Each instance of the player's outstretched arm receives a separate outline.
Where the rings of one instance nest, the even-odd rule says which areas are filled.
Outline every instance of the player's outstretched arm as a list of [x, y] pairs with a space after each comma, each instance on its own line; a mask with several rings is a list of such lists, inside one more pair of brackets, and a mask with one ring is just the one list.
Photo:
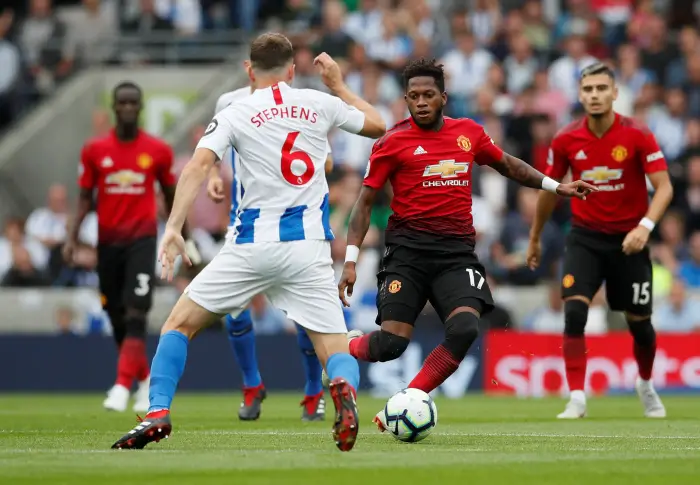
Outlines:
[[372, 208], [376, 198], [377, 190], [371, 187], [364, 185], [361, 190], [359, 197], [352, 210], [348, 228], [346, 257], [342, 275], [338, 286], [339, 292], [339, 296], [344, 306], [349, 307], [350, 305], [346, 298], [346, 289], [348, 297], [352, 296], [354, 285], [356, 281], [356, 273], [355, 269], [361, 246], [366, 235], [370, 225]]
[[565, 184], [560, 183], [546, 176], [522, 160], [503, 152], [502, 159], [489, 165], [505, 176], [520, 183], [521, 185], [533, 188], [545, 190], [565, 197], [574, 197], [585, 200], [587, 195], [598, 190], [596, 187], [580, 180]]
[[224, 188], [224, 182], [221, 176], [219, 168], [217, 165], [213, 165], [208, 174], [207, 191], [208, 198], [217, 203], [224, 201], [226, 196]]
[[673, 187], [667, 170], [663, 170], [647, 174], [652, 185], [655, 191], [648, 210], [645, 216], [639, 223], [639, 225], [627, 234], [623, 242], [622, 248], [624, 253], [629, 255], [639, 252], [646, 246], [651, 232], [654, 228], [656, 223], [660, 220], [668, 207], [673, 197]]

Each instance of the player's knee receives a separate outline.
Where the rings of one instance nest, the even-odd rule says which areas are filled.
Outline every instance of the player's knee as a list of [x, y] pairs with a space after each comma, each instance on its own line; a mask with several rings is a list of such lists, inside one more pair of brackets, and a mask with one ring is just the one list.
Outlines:
[[479, 330], [478, 328], [479, 318], [476, 314], [469, 312], [460, 312], [449, 318], [445, 324], [445, 338], [444, 347], [458, 360], [463, 360], [467, 352], [478, 336]]
[[642, 317], [637, 315], [637, 318], [630, 318], [630, 315], [627, 315], [627, 322], [629, 330], [636, 344], [644, 347], [649, 346], [654, 344], [656, 339], [656, 333], [651, 321], [651, 316]]
[[253, 326], [249, 311], [247, 310], [234, 318], [229, 313], [225, 318], [225, 324], [228, 334], [235, 337], [245, 335], [253, 330]]
[[384, 362], [394, 360], [401, 356], [408, 346], [411, 340], [394, 334], [381, 329], [376, 335], [378, 336], [369, 343], [375, 348], [369, 349], [373, 358], [380, 362]]
[[565, 322], [564, 334], [568, 336], [576, 337], [584, 335], [585, 326], [587, 321], [589, 306], [586, 302], [576, 299], [568, 300], [564, 303]]
[[124, 321], [125, 333], [126, 337], [142, 339], [146, 337], [147, 329], [147, 313], [138, 309], [127, 307], [125, 312]]

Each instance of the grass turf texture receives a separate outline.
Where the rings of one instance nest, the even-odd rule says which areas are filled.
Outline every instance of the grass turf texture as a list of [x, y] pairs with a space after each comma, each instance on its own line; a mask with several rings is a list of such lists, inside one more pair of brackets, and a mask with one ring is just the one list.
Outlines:
[[260, 421], [241, 423], [236, 417], [239, 395], [178, 395], [173, 410], [174, 436], [140, 451], [110, 451], [111, 444], [137, 423], [132, 413], [117, 414], [101, 411], [102, 395], [13, 395], [0, 397], [0, 484], [114, 484], [135, 483], [160, 484], [314, 484], [318, 483], [363, 485], [382, 484], [558, 484], [614, 484], [675, 485], [700, 483], [700, 397], [668, 397], [664, 399], [670, 418], [661, 421], [644, 419], [636, 396], [595, 399], [589, 400], [589, 419], [559, 422], [553, 417], [564, 408], [560, 399], [526, 400], [472, 396], [456, 401], [437, 398], [439, 423], [435, 433], [419, 444], [404, 444], [378, 432], [370, 422], [385, 401], [360, 397], [361, 424], [359, 441], [351, 453], [340, 453], [330, 438], [330, 415], [324, 423], [301, 423], [297, 395], [272, 394], [264, 404]]

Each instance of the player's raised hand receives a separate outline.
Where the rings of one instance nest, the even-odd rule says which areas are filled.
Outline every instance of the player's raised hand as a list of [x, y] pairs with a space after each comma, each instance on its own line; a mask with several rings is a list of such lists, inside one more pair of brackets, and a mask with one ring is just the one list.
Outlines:
[[207, 185], [207, 194], [210, 199], [215, 202], [218, 203], [222, 202], [225, 198], [224, 182], [222, 178], [217, 176], [214, 176], [209, 178]]
[[581, 180], [578, 180], [570, 183], [561, 183], [557, 189], [557, 194], [566, 197], [575, 197], [584, 200], [592, 192], [597, 192], [598, 188]]
[[539, 239], [533, 239], [531, 238], [529, 242], [526, 254], [526, 263], [529, 268], [533, 271], [539, 267], [541, 256], [541, 244]]
[[[353, 293], [354, 285], [356, 281], [356, 272], [355, 270], [356, 264], [350, 261], [345, 263], [340, 281], [338, 285], [339, 297], [345, 307], [351, 307], [346, 297], [351, 297]], [[345, 294], [347, 289], [347, 295]]]
[[622, 250], [624, 254], [629, 255], [640, 252], [646, 245], [649, 238], [650, 232], [646, 227], [639, 225], [627, 234], [622, 244]]
[[161, 278], [171, 282], [174, 276], [176, 257], [181, 256], [183, 261], [191, 267], [192, 263], [187, 253], [185, 241], [180, 231], [179, 231], [167, 226], [160, 243], [158, 253], [159, 260], [162, 266], [161, 273]]
[[323, 52], [314, 59], [314, 64], [320, 68], [320, 73], [322, 80], [327, 87], [333, 91], [342, 85], [343, 81], [341, 69], [335, 60], [325, 52]]

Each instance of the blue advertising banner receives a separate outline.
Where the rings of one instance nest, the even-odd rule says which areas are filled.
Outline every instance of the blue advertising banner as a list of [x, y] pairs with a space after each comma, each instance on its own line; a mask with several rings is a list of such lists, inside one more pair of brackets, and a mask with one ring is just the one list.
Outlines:
[[[0, 375], [0, 392], [42, 391], [83, 392], [104, 391], [111, 386], [115, 378], [117, 351], [112, 338], [100, 336], [53, 336], [8, 335], [0, 337], [0, 367], [4, 370]], [[229, 391], [241, 389], [242, 381], [227, 339], [223, 333], [212, 331], [201, 335], [190, 344], [187, 365], [179, 390], [186, 391]], [[418, 326], [412, 343], [401, 358], [392, 362], [361, 365], [363, 389], [378, 397], [387, 396], [407, 385], [420, 368], [425, 358], [443, 338], [440, 328], [422, 330]], [[305, 381], [300, 353], [297, 347], [295, 335], [258, 336], [257, 345], [261, 373], [268, 390], [302, 390]], [[475, 344], [457, 372], [440, 387], [439, 391], [447, 397], [458, 398], [468, 391], [483, 389], [481, 340]], [[154, 355], [158, 337], [152, 336], [148, 342], [149, 355]]]

